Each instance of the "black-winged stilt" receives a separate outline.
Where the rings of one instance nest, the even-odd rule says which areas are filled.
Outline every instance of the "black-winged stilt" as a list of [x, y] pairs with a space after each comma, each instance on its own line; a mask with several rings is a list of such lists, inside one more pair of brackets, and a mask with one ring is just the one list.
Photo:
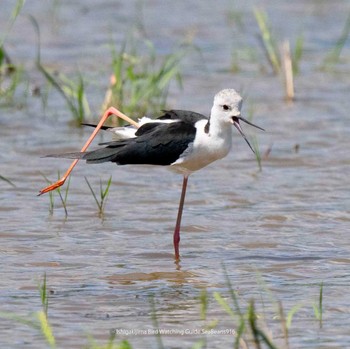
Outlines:
[[[183, 175], [183, 183], [177, 218], [173, 238], [175, 253], [175, 259], [179, 260], [180, 227], [188, 179], [190, 174], [227, 155], [232, 146], [232, 125], [234, 125], [252, 149], [240, 126], [240, 121], [263, 130], [245, 119], [241, 115], [242, 98], [234, 89], [224, 89], [215, 95], [211, 112], [209, 117], [191, 111], [179, 110], [166, 111], [164, 115], [156, 119], [141, 118], [138, 123], [128, 117], [115, 108], [109, 108], [104, 114], [90, 137], [80, 152], [48, 156], [75, 159], [63, 177], [55, 183], [41, 190], [39, 195], [55, 189], [62, 185], [80, 159], [86, 160], [87, 163], [113, 162], [119, 165], [141, 164], [165, 166]], [[102, 125], [110, 115], [115, 115], [129, 122], [130, 126], [124, 127], [110, 128], [116, 135], [118, 139], [107, 143], [101, 143], [105, 147], [92, 151], [86, 151], [100, 128], [107, 129]]]

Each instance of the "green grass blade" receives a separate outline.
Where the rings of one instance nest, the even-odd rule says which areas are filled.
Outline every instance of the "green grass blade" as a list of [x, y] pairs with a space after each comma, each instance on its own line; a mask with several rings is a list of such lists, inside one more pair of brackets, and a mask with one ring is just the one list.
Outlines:
[[[63, 207], [65, 212], [65, 216], [67, 217], [68, 216], [68, 212], [66, 203], [69, 189], [70, 179], [69, 177], [68, 186], [65, 191], [65, 197], [63, 197], [62, 192], [62, 187], [58, 187], [56, 190], [59, 196]], [[60, 179], [61, 178], [60, 173], [60, 171], [58, 171], [58, 179]]]
[[0, 180], [2, 180], [6, 182], [13, 187], [16, 187], [14, 183], [12, 181], [5, 177], [0, 175]]
[[56, 343], [55, 338], [53, 334], [52, 329], [49, 323], [46, 315], [44, 311], [39, 311], [37, 314], [38, 319], [41, 326], [41, 332], [49, 345], [52, 348], [56, 348]]
[[292, 57], [292, 61], [293, 71], [294, 75], [295, 75], [299, 74], [300, 70], [300, 62], [303, 54], [304, 48], [304, 36], [301, 34], [297, 37], [294, 50]]
[[301, 309], [302, 305], [303, 304], [298, 304], [294, 306], [293, 306], [289, 312], [287, 313], [286, 322], [286, 327], [289, 331], [290, 330], [293, 318], [296, 313]]
[[315, 316], [319, 323], [320, 328], [322, 328], [323, 322], [323, 281], [320, 286], [319, 297], [318, 304], [314, 304], [313, 307]]
[[[159, 329], [158, 319], [157, 318], [155, 305], [154, 298], [152, 295], [150, 298], [151, 312], [151, 316], [154, 330], [155, 329]], [[164, 349], [164, 346], [162, 340], [161, 335], [159, 331], [157, 331], [156, 336], [158, 347], [158, 349]]]
[[116, 349], [132, 349], [132, 347], [130, 343], [126, 340], [122, 340], [116, 347]]
[[[236, 338], [234, 344], [234, 349], [239, 349], [241, 348], [241, 344], [242, 340], [244, 342], [242, 337], [244, 333], [246, 327], [245, 325], [245, 321], [243, 316], [240, 320], [238, 328], [236, 331]], [[246, 344], [245, 347], [247, 347]]]
[[259, 333], [256, 322], [256, 316], [255, 311], [254, 302], [252, 299], [250, 303], [249, 302], [248, 313], [248, 322], [252, 333], [255, 346], [257, 349], [261, 349], [261, 346], [259, 337]]
[[40, 28], [38, 23], [33, 16], [29, 17], [36, 32], [37, 36], [37, 50], [36, 65], [38, 70], [44, 77], [49, 84], [59, 93], [66, 103], [76, 122], [76, 124], [80, 126], [82, 122], [85, 117], [85, 112], [89, 113], [89, 108], [85, 93], [85, 87], [83, 79], [80, 74], [77, 85], [73, 80], [61, 75], [56, 78], [50, 71], [43, 66], [41, 62], [40, 49], [41, 42], [40, 33]]
[[77, 112], [78, 120], [77, 120], [80, 124], [83, 122], [84, 118], [84, 94], [85, 96], [84, 89], [84, 83], [81, 75], [79, 75], [79, 78], [77, 90]]
[[228, 303], [227, 302], [219, 293], [215, 291], [213, 294], [214, 298], [217, 302], [230, 316], [234, 318], [235, 316], [235, 314]]
[[281, 62], [280, 62], [277, 48], [273, 38], [271, 30], [268, 25], [268, 18], [266, 12], [263, 11], [256, 8], [253, 10], [255, 18], [260, 30], [260, 34], [267, 58], [271, 65], [275, 73], [279, 73], [281, 69]]
[[279, 349], [279, 348], [275, 346], [266, 334], [262, 331], [258, 329], [258, 333], [259, 335], [265, 343], [267, 346], [267, 348], [274, 349]]
[[67, 183], [67, 187], [66, 185], [64, 200], [65, 206], [67, 205], [68, 195], [70, 186], [71, 176], [69, 176]]
[[260, 150], [257, 138], [256, 136], [253, 136], [251, 140], [252, 147], [254, 151], [255, 155], [256, 162], [257, 162], [260, 173], [262, 170], [262, 159]]
[[340, 56], [343, 49], [348, 39], [350, 32], [350, 15], [349, 15], [346, 21], [341, 35], [337, 41], [334, 47], [331, 51], [326, 57], [324, 61], [324, 66], [326, 66], [330, 64], [334, 64], [339, 62]]
[[40, 326], [37, 322], [37, 321], [27, 319], [22, 316], [19, 316], [11, 313], [5, 312], [0, 312], [0, 317], [3, 318], [17, 322], [35, 329], [39, 331], [41, 327]]
[[10, 31], [17, 18], [25, 3], [25, 0], [17, 0], [17, 1], [13, 10], [8, 24], [0, 40], [0, 47], [2, 47], [6, 39], [6, 38]]
[[234, 305], [235, 306], [235, 310], [241, 319], [243, 319], [243, 314], [240, 308], [236, 293], [233, 288], [227, 272], [226, 266], [222, 263], [222, 266], [226, 282], [229, 289], [230, 295]]
[[91, 185], [86, 176], [84, 176], [86, 182], [93, 196], [98, 207], [100, 212], [101, 212], [102, 208], [100, 202], [99, 202], [95, 193]]
[[191, 348], [192, 349], [197, 349], [206, 348], [206, 341], [204, 339], [200, 339], [199, 341], [194, 344]]
[[25, 3], [25, 0], [17, 0], [16, 6], [15, 7], [12, 13], [11, 18], [12, 21], [15, 21], [19, 14], [21, 10]]
[[37, 62], [37, 67], [39, 71], [43, 74], [46, 79], [56, 90], [63, 98], [65, 100], [68, 107], [74, 116], [79, 114], [74, 104], [70, 98], [69, 99], [68, 95], [60, 85], [58, 82], [50, 72], [42, 65], [40, 61]]
[[62, 203], [66, 218], [68, 215], [68, 213], [66, 205], [60, 189], [59, 187], [58, 189], [56, 189], [59, 195], [61, 202]]
[[102, 180], [100, 183], [101, 187], [100, 185], [101, 193], [101, 201], [104, 201], [107, 196], [109, 192], [109, 189], [111, 185], [112, 181], [112, 176], [110, 176], [108, 181], [107, 184], [106, 188], [103, 191], [102, 184]]
[[258, 328], [257, 319], [257, 315], [255, 311], [255, 307], [254, 302], [252, 299], [249, 304], [248, 311], [248, 322], [253, 336], [254, 342], [255, 345], [257, 349], [261, 349], [262, 347], [261, 342], [264, 342], [267, 346], [267, 348], [274, 349], [278, 349], [272, 342], [266, 334], [262, 330]]
[[49, 299], [47, 291], [47, 280], [46, 273], [44, 273], [43, 282], [38, 285], [40, 293], [41, 303], [42, 301], [43, 310], [47, 316], [48, 310], [48, 303]]
[[203, 320], [205, 320], [207, 316], [208, 302], [208, 293], [206, 289], [203, 289], [200, 294], [199, 301], [200, 299], [200, 318]]
[[[54, 211], [54, 193], [55, 192], [51, 191], [47, 194], [49, 194], [49, 203], [50, 203], [49, 207], [49, 211], [50, 215], [52, 215]], [[52, 184], [52, 182], [46, 177], [44, 173], [40, 172], [41, 176], [45, 179], [48, 184]]]

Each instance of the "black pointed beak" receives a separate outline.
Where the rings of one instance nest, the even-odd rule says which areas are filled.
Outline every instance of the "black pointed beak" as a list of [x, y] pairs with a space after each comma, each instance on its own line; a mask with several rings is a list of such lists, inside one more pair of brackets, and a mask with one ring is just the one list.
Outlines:
[[233, 116], [232, 118], [232, 122], [233, 124], [237, 129], [241, 135], [245, 140], [248, 145], [255, 155], [255, 152], [248, 140], [243, 131], [241, 127], [239, 122], [240, 120], [246, 123], [263, 131], [265, 131], [264, 129], [250, 122], [246, 119], [240, 116]]

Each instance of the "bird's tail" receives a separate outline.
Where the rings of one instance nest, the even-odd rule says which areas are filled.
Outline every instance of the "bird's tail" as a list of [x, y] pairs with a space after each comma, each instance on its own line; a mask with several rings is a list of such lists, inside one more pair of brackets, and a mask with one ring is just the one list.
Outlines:
[[93, 151], [87, 152], [75, 152], [59, 154], [54, 154], [46, 155], [45, 157], [61, 158], [72, 159], [79, 159], [86, 160], [87, 163], [101, 163], [105, 162], [112, 161], [116, 158], [117, 154], [118, 154], [119, 148], [101, 148], [103, 149], [98, 149]]
[[47, 157], [58, 158], [75, 159], [84, 159], [84, 156], [88, 153], [84, 152], [69, 152], [71, 153], [55, 154], [50, 154], [43, 157]]

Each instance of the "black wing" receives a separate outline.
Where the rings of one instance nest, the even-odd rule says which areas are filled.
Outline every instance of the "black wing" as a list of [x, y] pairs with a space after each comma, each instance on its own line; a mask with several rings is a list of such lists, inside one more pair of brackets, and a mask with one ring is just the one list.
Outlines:
[[195, 137], [196, 129], [193, 123], [181, 121], [170, 123], [148, 123], [139, 128], [136, 134], [137, 137], [120, 141], [111, 142], [107, 147], [93, 151], [85, 153], [83, 157], [88, 163], [97, 163], [111, 161], [120, 165], [133, 164], [165, 165], [169, 165], [177, 160], [193, 141]]

